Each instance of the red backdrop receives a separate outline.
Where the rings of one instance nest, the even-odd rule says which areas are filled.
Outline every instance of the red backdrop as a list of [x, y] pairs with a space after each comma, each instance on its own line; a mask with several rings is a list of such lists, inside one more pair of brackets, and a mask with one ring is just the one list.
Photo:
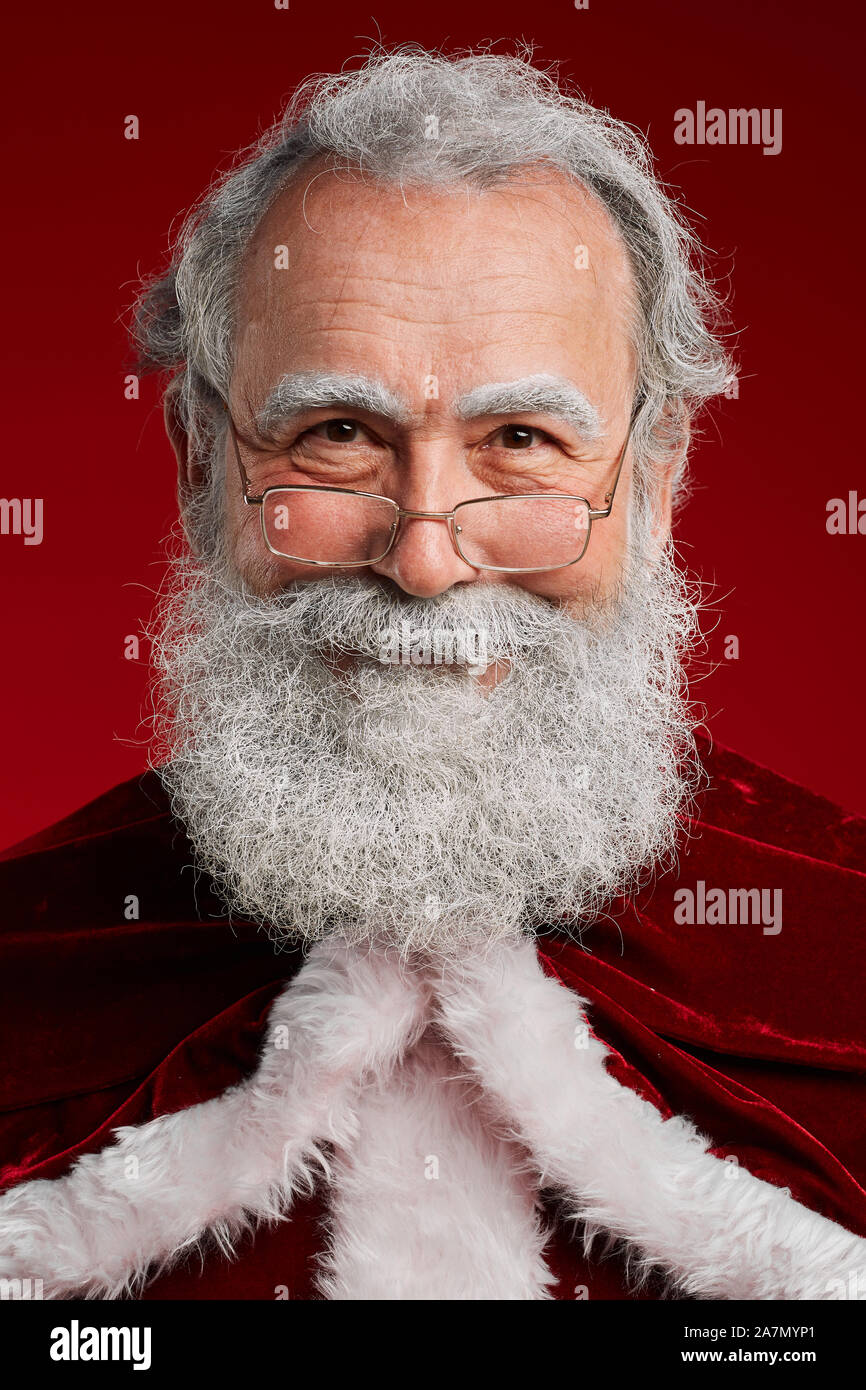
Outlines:
[[[456, 47], [511, 35], [530, 39], [595, 101], [648, 132], [664, 177], [679, 187], [722, 276], [730, 275], [742, 373], [739, 399], [721, 402], [693, 456], [697, 491], [677, 530], [690, 563], [714, 588], [719, 617], [708, 655], [719, 665], [700, 687], [716, 737], [855, 810], [866, 811], [866, 745], [861, 726], [866, 536], [827, 534], [827, 502], [866, 487], [855, 409], [861, 385], [855, 293], [862, 276], [862, 234], [858, 208], [862, 113], [857, 4], [796, 1], [592, 0], [584, 11], [565, 0], [527, 8], [510, 0], [440, 0], [426, 8], [385, 0], [327, 6], [300, 0], [279, 11], [270, 0], [153, 0], [145, 7], [57, 4], [21, 7], [11, 39], [3, 161], [9, 201], [3, 226], [6, 285], [2, 496], [44, 499], [44, 542], [26, 547], [20, 535], [0, 535], [4, 650], [1, 844], [21, 838], [143, 767], [147, 756], [140, 716], [147, 667], [124, 659], [125, 639], [140, 630], [160, 576], [160, 543], [174, 516], [174, 466], [151, 381], [137, 403], [122, 397], [126, 346], [121, 319], [132, 298], [136, 276], [161, 262], [169, 225], [235, 151], [271, 120], [297, 80], [362, 54], [370, 38]], [[757, 146], [676, 145], [674, 111], [701, 102], [720, 107], [783, 108], [783, 150], [769, 157]], [[123, 139], [123, 119], [139, 115], [141, 139]], [[739, 660], [724, 659], [727, 636], [739, 638]]]

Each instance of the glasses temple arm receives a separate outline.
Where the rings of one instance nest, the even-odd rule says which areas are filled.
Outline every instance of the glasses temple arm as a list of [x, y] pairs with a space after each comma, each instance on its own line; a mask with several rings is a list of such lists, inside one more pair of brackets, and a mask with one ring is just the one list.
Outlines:
[[618, 484], [621, 475], [638, 411], [636, 410], [632, 415], [625, 441], [620, 454], [611, 488], [605, 495], [606, 506], [602, 509], [593, 509], [590, 513], [591, 519], [602, 519], [610, 515], [613, 505]]
[[241, 458], [236, 435], [231, 415], [226, 401], [220, 398], [222, 407], [226, 414], [229, 431], [231, 437], [245, 501], [249, 500], [249, 496], [251, 484]]

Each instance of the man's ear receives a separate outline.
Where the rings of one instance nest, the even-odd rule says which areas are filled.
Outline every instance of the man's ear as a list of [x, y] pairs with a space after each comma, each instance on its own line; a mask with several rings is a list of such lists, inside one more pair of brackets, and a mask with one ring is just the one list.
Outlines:
[[651, 532], [656, 548], [660, 551], [666, 542], [671, 530], [673, 509], [673, 480], [677, 465], [675, 461], [663, 464], [663, 471], [658, 475], [653, 502], [653, 514]]
[[191, 459], [189, 447], [189, 437], [181, 418], [180, 409], [180, 381], [176, 379], [169, 384], [164, 397], [163, 408], [166, 431], [177, 459], [178, 469], [178, 495], [181, 500], [187, 498], [201, 487], [203, 480], [203, 471], [200, 464]]
[[681, 471], [688, 449], [691, 432], [690, 416], [684, 407], [665, 407], [660, 430], [657, 425], [656, 433], [664, 442], [665, 452], [668, 456], [665, 462], [656, 464], [656, 479], [651, 532], [657, 548], [660, 552], [671, 531], [673, 512], [673, 493], [675, 480]]

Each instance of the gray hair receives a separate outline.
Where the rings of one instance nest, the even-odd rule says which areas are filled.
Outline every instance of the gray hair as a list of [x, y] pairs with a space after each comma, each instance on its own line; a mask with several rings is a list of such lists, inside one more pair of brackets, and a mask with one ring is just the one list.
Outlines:
[[192, 457], [203, 464], [211, 485], [187, 507], [187, 532], [206, 551], [215, 544], [215, 504], [222, 485], [213, 464], [225, 427], [217, 396], [227, 397], [233, 368], [235, 299], [244, 249], [260, 220], [287, 182], [313, 160], [325, 156], [332, 170], [356, 171], [400, 185], [457, 185], [462, 181], [483, 189], [512, 180], [519, 171], [549, 164], [575, 179], [601, 202], [621, 234], [633, 271], [637, 302], [632, 329], [637, 360], [637, 416], [633, 437], [637, 503], [649, 506], [660, 469], [674, 464], [677, 495], [682, 498], [689, 419], [700, 406], [725, 390], [735, 371], [720, 339], [721, 305], [705, 270], [699, 241], [655, 175], [650, 150], [642, 134], [563, 88], [552, 74], [533, 65], [526, 44], [511, 56], [476, 51], [450, 56], [411, 44], [373, 51], [360, 69], [310, 76], [298, 87], [281, 116], [214, 181], [188, 214], [174, 240], [169, 268], [145, 284], [134, 305], [132, 328], [139, 373], [168, 369], [180, 421], [188, 433]]

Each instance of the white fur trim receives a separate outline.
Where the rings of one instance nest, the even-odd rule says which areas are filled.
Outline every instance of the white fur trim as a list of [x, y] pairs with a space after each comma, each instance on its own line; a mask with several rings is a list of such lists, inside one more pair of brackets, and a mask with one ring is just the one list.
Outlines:
[[710, 1143], [682, 1116], [663, 1120], [656, 1108], [610, 1076], [605, 1064], [607, 1050], [588, 1030], [579, 997], [544, 974], [531, 942], [498, 945], [484, 957], [443, 965], [438, 985], [441, 1025], [455, 1052], [499, 1105], [501, 1119], [511, 1125], [536, 1158], [540, 1183], [560, 1189], [572, 1213], [587, 1224], [588, 1242], [601, 1230], [627, 1240], [634, 1248], [638, 1273], [657, 1267], [668, 1273], [682, 1295], [721, 1299], [826, 1299], [838, 1297], [839, 1282], [861, 1288], [864, 1281], [849, 1277], [866, 1272], [866, 1241], [793, 1200], [786, 1192], [706, 1152]]
[[532, 1300], [552, 1297], [548, 1286], [555, 1282], [541, 1255], [549, 1235], [542, 1222], [533, 1165], [525, 1149], [499, 1138], [482, 1093], [457, 1066], [441, 1044], [429, 1032], [389, 1080], [376, 1079], [360, 1094], [356, 1107], [359, 1132], [351, 1146], [334, 1153], [331, 1210], [332, 1236], [319, 1286], [327, 1299], [378, 1300]]
[[7, 1277], [42, 1277], [45, 1296], [115, 1297], [137, 1291], [147, 1276], [165, 1267], [209, 1231], [227, 1252], [253, 1221], [278, 1219], [288, 1208], [296, 1191], [311, 1191], [317, 1171], [328, 1172], [323, 1143], [350, 1144], [358, 1129], [351, 1102], [359, 1080], [369, 1072], [383, 1076], [423, 1031], [429, 1006], [421, 982], [381, 956], [359, 954], [332, 942], [313, 951], [307, 963], [273, 1005], [261, 1061], [253, 1077], [214, 1099], [141, 1125], [117, 1129], [117, 1143], [97, 1154], [81, 1157], [66, 1177], [22, 1183], [0, 1198], [0, 1272]]
[[[835, 1299], [840, 1283], [862, 1289], [866, 1242], [755, 1177], [710, 1155], [707, 1142], [684, 1117], [663, 1120], [656, 1109], [607, 1073], [605, 1047], [589, 1033], [579, 997], [542, 973], [532, 941], [498, 943], [481, 955], [412, 967], [377, 953], [322, 942], [273, 1006], [261, 1061], [253, 1077], [209, 1102], [118, 1132], [115, 1145], [82, 1159], [60, 1180], [23, 1183], [0, 1198], [0, 1275], [42, 1279], [46, 1297], [137, 1293], [144, 1281], [210, 1233], [227, 1251], [251, 1224], [285, 1217], [296, 1191], [310, 1189], [321, 1174], [331, 1185], [331, 1233], [319, 1283], [327, 1298], [545, 1299], [551, 1297], [538, 1192], [553, 1187], [592, 1237], [602, 1231], [627, 1243], [636, 1273], [659, 1267], [683, 1295], [732, 1299]], [[439, 1178], [424, 1174], [437, 1159]]]

